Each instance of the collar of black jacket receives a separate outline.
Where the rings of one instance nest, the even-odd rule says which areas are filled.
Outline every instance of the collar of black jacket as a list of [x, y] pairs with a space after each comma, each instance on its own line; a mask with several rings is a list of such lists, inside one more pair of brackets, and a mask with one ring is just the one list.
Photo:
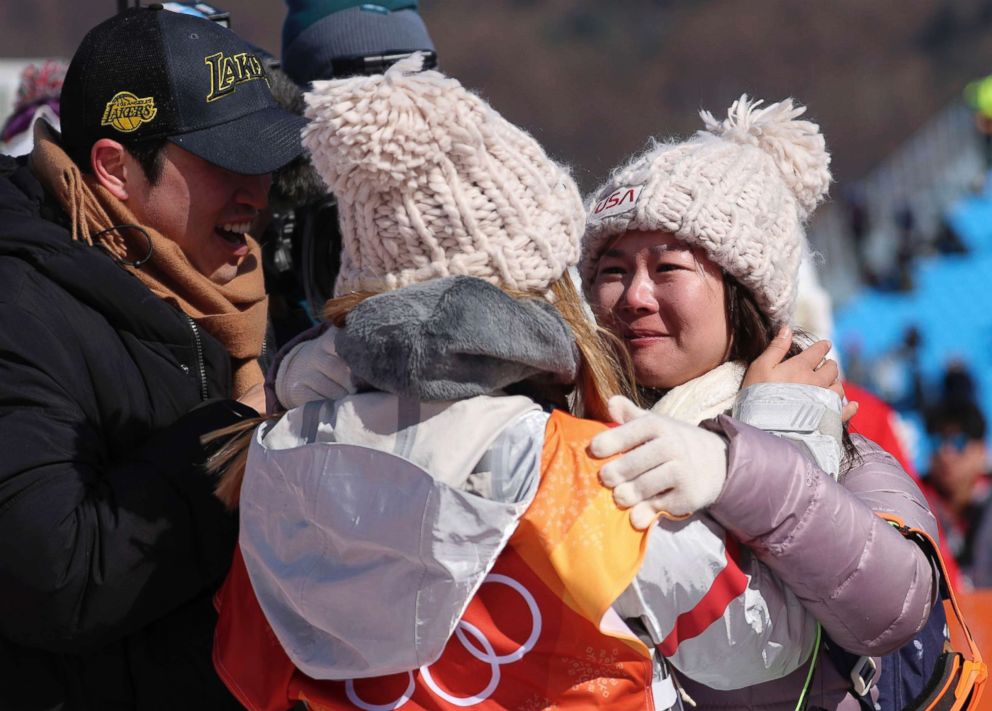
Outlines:
[[44, 276], [103, 315], [118, 330], [128, 332], [143, 340], [173, 345], [186, 345], [190, 338], [188, 324], [180, 311], [156, 296], [141, 282], [111, 259], [103, 250], [71, 239], [63, 212], [56, 202], [47, 195], [24, 161], [3, 155], [0, 159], [0, 257], [11, 257], [23, 260]]

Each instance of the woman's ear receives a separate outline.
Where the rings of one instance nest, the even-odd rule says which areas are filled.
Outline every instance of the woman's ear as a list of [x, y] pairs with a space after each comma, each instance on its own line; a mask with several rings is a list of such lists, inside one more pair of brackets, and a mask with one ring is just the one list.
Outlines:
[[92, 145], [90, 156], [92, 173], [101, 185], [115, 197], [123, 201], [128, 200], [129, 156], [122, 144], [111, 139], [101, 138]]

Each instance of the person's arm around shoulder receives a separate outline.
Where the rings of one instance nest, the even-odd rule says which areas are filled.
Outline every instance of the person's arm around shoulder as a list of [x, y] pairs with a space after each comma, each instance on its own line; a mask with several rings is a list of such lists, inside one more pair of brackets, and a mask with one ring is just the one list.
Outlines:
[[852, 653], [875, 655], [887, 653], [907, 642], [926, 623], [936, 595], [931, 567], [922, 551], [876, 514], [897, 515], [907, 523], [934, 533], [935, 523], [921, 492], [890, 455], [864, 440], [857, 440], [859, 456], [837, 482], [788, 442], [723, 416], [704, 425], [728, 440], [728, 465], [726, 483], [708, 512], [762, 560], [803, 600], [835, 642]]
[[[874, 510], [816, 466], [794, 444], [724, 417], [708, 426], [709, 432], [638, 408], [620, 397], [610, 402], [612, 416], [621, 426], [598, 435], [591, 446], [595, 455], [606, 456], [620, 452], [627, 453], [602, 468], [601, 477], [621, 506], [630, 507], [632, 523], [641, 528], [650, 525], [658, 513], [685, 517], [704, 508], [773, 570], [816, 616], [834, 640], [852, 653], [881, 654], [900, 646], [920, 629], [930, 611], [934, 592], [928, 564], [921, 551], [882, 520], [874, 511], [898, 514], [911, 525], [926, 525], [929, 514], [915, 485], [890, 457], [873, 449], [841, 479], [862, 495], [875, 497]], [[863, 478], [877, 482], [894, 476], [903, 485], [894, 496], [891, 483], [858, 485]], [[861, 597], [870, 598], [870, 604], [861, 605]], [[882, 564], [875, 568], [874, 559], [881, 558]]]
[[742, 688], [781, 678], [798, 668], [810, 655], [815, 635], [815, 621], [794, 593], [716, 523], [700, 512], [716, 500], [723, 488], [727, 469], [727, 441], [718, 434], [637, 407], [626, 398], [614, 397], [609, 404], [611, 416], [620, 426], [595, 436], [590, 449], [598, 457], [625, 451], [625, 455], [604, 465], [599, 476], [621, 507], [630, 509], [631, 524], [638, 528], [652, 528], [645, 559], [635, 580], [615, 606], [622, 616], [637, 618], [644, 625], [658, 650], [688, 677], [718, 689]]
[[[762, 355], [751, 364], [734, 407], [734, 418], [799, 444], [816, 464], [816, 473], [799, 473], [789, 478], [787, 468], [758, 473], [727, 484], [712, 513], [736, 531], [734, 520], [753, 504], [747, 484], [765, 491], [765, 499], [782, 502], [783, 510], [778, 512], [786, 532], [772, 517], [765, 521], [770, 533], [774, 528], [785, 546], [768, 546], [760, 553], [805, 599], [820, 598], [818, 613], [834, 617], [823, 622], [835, 640], [849, 649], [882, 654], [885, 645], [899, 646], [899, 640], [909, 639], [930, 612], [933, 589], [922, 552], [881, 523], [878, 515], [893, 516], [932, 533], [935, 523], [917, 486], [899, 466], [877, 446], [860, 437], [855, 440], [857, 453], [841, 473], [843, 425], [856, 412], [856, 403], [846, 403], [835, 363], [826, 358], [830, 342], [819, 341], [791, 358], [786, 357], [793, 336], [785, 327]], [[858, 535], [827, 541], [818, 549], [813, 535], [809, 537], [810, 553], [801, 556], [814, 564], [804, 572], [797, 562], [777, 567], [772, 560], [816, 527], [845, 529], [850, 524], [866, 538], [860, 542]], [[804, 505], [792, 500], [789, 484], [803, 481], [806, 486], [795, 489], [799, 493], [809, 493], [822, 485], [818, 480], [823, 472], [841, 480], [842, 486], [822, 482], [823, 491]], [[880, 601], [867, 603], [876, 620], [891, 620], [891, 626], [884, 628], [859, 621], [856, 605], [860, 594]], [[837, 567], [831, 560], [846, 560], [863, 553], [864, 557], [853, 571]], [[874, 572], [859, 572], [887, 559], [889, 552], [898, 559]], [[891, 593], [900, 581], [910, 593], [903, 611], [901, 592]], [[837, 521], [827, 520], [833, 505], [845, 516]], [[865, 579], [878, 581], [880, 589], [873, 596]], [[855, 499], [866, 505], [870, 512], [855, 504]], [[733, 491], [745, 497], [736, 502]], [[896, 576], [885, 583], [888, 573]]]

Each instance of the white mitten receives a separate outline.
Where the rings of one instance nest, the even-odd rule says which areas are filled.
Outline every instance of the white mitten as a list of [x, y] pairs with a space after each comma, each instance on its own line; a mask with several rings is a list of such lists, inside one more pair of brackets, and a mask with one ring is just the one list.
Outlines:
[[599, 474], [604, 485], [613, 489], [614, 499], [619, 506], [630, 509], [630, 521], [635, 528], [646, 529], [660, 513], [674, 519], [684, 517], [712, 504], [722, 491], [727, 475], [727, 443], [722, 437], [699, 427], [641, 409], [624, 396], [614, 396], [608, 403], [610, 415], [619, 426], [601, 433], [592, 439], [590, 450], [595, 457], [607, 457], [625, 452], [621, 457], [604, 465]]
[[287, 353], [280, 363], [275, 380], [275, 392], [280, 403], [287, 409], [293, 409], [314, 400], [339, 399], [356, 392], [350, 369], [336, 351], [335, 340], [337, 329], [332, 327], [314, 339], [300, 343]]

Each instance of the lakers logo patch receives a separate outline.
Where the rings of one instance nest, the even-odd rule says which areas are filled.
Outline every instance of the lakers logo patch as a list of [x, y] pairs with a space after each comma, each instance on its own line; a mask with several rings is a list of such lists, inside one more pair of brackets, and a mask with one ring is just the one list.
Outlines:
[[158, 113], [153, 97], [140, 98], [131, 92], [121, 91], [116, 94], [106, 105], [101, 122], [101, 126], [111, 126], [120, 132], [129, 133], [135, 131], [143, 124], [152, 121]]

